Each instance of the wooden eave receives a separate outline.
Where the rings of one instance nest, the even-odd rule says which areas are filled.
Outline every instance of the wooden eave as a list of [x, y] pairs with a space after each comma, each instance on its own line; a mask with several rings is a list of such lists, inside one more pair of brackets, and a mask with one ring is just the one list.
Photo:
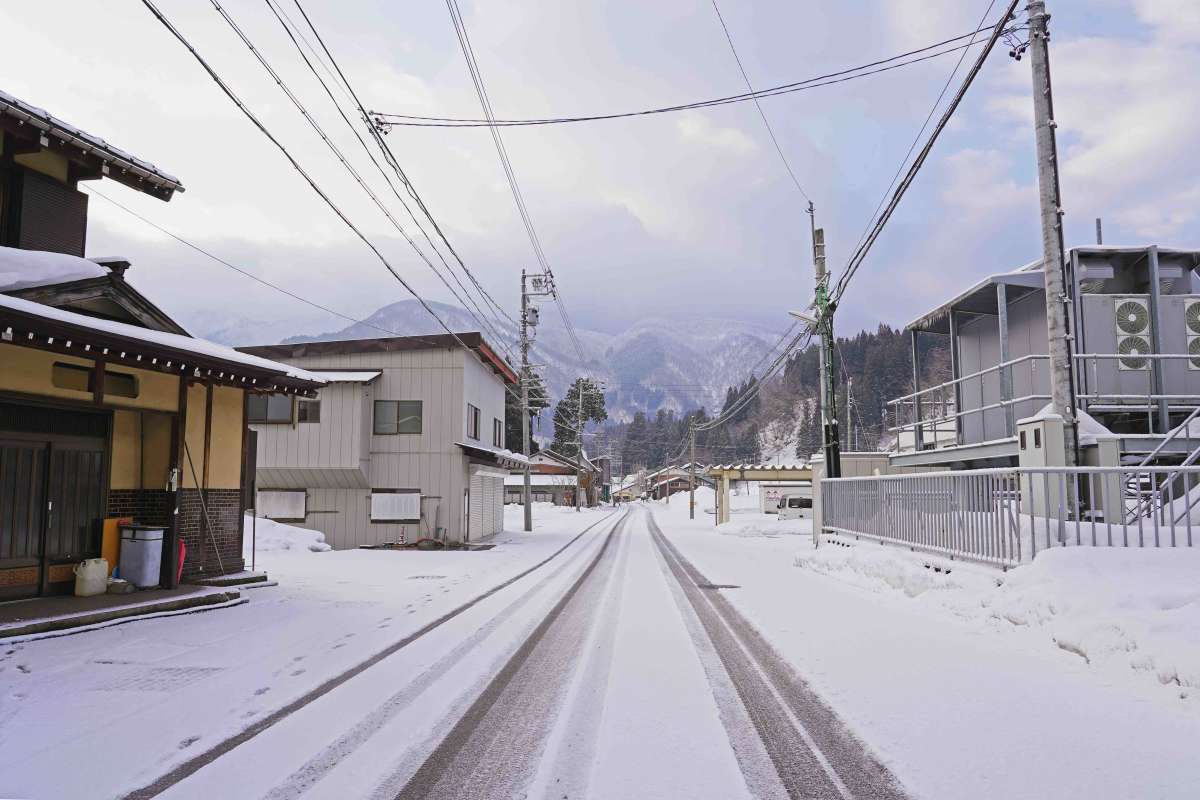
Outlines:
[[[9, 295], [57, 308], [63, 308], [72, 304], [97, 299], [107, 299], [121, 306], [140, 324], [149, 329], [187, 336], [190, 334], [152, 302], [122, 279], [114, 276], [104, 276], [43, 286], [31, 287], [4, 292]], [[89, 312], [69, 309], [84, 314]]]
[[78, 357], [103, 360], [110, 366], [122, 366], [182, 376], [194, 380], [201, 380], [254, 392], [295, 394], [307, 397], [315, 397], [318, 385], [314, 383], [250, 365], [227, 361], [216, 357], [98, 330], [75, 324], [24, 313], [18, 310], [0, 306], [0, 342]]
[[[16, 143], [14, 154], [39, 152], [43, 150], [59, 154], [69, 162], [71, 181], [108, 178], [141, 192], [168, 202], [176, 191], [183, 191], [182, 185], [177, 181], [147, 169], [118, 153], [99, 147], [85, 139], [33, 117], [28, 120], [22, 119], [12, 113], [2, 113], [0, 117], [0, 131], [8, 133]], [[46, 139], [45, 145], [40, 141], [44, 135]]]

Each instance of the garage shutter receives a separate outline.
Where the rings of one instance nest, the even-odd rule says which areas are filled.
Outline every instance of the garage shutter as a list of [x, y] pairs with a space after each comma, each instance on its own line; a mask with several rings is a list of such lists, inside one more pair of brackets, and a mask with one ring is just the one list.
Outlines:
[[79, 256], [84, 256], [87, 212], [87, 195], [32, 170], [25, 169], [22, 176], [20, 236], [20, 247], [24, 249], [50, 251]]
[[484, 478], [479, 475], [472, 475], [470, 479], [469, 494], [469, 510], [468, 535], [470, 539], [480, 538], [483, 534], [483, 486]]
[[503, 478], [492, 478], [493, 516], [492, 533], [498, 533], [503, 530], [504, 514], [504, 487]]

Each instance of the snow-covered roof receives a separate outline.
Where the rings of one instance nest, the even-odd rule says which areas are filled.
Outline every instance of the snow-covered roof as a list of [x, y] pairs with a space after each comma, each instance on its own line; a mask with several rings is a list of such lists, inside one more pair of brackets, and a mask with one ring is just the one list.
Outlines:
[[[531, 473], [531, 486], [552, 486], [573, 487], [577, 485], [577, 477], [573, 475], [564, 475]], [[511, 486], [524, 487], [524, 474], [507, 475], [504, 480], [504, 486]]]
[[0, 247], [0, 292], [10, 291], [107, 276], [111, 270], [93, 261], [72, 255], [7, 247]]
[[709, 470], [734, 471], [777, 471], [781, 472], [788, 471], [801, 471], [810, 469], [809, 464], [755, 464], [743, 463], [738, 464], [713, 465]]
[[[63, 143], [99, 158], [111, 169], [130, 174], [135, 180], [147, 182], [167, 192], [185, 191], [179, 179], [150, 163], [111, 145], [103, 139], [80, 129], [55, 117], [45, 110], [21, 100], [0, 90], [0, 116], [8, 115], [14, 117], [19, 121], [58, 139]], [[119, 177], [109, 172], [110, 177]]]
[[327, 383], [368, 383], [379, 377], [383, 373], [380, 371], [333, 371], [309, 370], [312, 374], [317, 376]]
[[182, 359], [196, 356], [284, 376], [290, 379], [318, 385], [326, 383], [319, 376], [298, 367], [243, 353], [228, 347], [201, 339], [149, 329], [115, 321], [88, 316], [10, 296], [0, 295], [0, 333], [10, 337], [15, 318], [14, 314], [50, 321], [78, 329], [82, 339], [90, 331], [108, 334], [132, 343], [142, 342], [177, 354]]

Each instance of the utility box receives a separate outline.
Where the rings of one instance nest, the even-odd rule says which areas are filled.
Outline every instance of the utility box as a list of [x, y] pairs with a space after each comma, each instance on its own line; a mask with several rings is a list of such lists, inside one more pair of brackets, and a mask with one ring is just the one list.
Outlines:
[[[1023, 468], [1065, 467], [1065, 452], [1064, 423], [1061, 416], [1053, 413], [1043, 413], [1036, 416], [1020, 420], [1016, 423], [1018, 442], [1018, 466]], [[1058, 516], [1058, 510], [1067, 498], [1063, 491], [1064, 476], [1052, 473], [1031, 474], [1021, 472], [1021, 506], [1023, 511], [1037, 517]]]
[[138, 588], [153, 588], [159, 586], [164, 531], [162, 527], [139, 525], [121, 525], [121, 543], [119, 565], [119, 576]]

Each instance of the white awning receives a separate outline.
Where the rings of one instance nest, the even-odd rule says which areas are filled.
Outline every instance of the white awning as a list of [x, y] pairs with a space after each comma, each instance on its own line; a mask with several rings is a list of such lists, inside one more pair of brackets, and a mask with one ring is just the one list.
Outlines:
[[329, 383], [368, 383], [379, 377], [383, 373], [380, 371], [336, 371], [310, 370], [312, 374]]

